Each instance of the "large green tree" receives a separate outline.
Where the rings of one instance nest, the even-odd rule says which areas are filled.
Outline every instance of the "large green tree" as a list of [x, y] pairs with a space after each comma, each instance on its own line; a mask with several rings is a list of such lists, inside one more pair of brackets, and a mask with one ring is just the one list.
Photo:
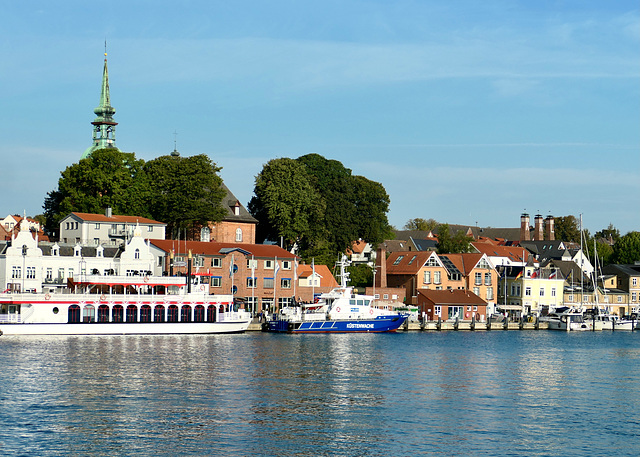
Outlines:
[[632, 264], [637, 261], [640, 261], [640, 232], [636, 231], [632, 231], [621, 237], [614, 246], [613, 262], [620, 264]]
[[288, 241], [297, 241], [302, 257], [308, 260], [314, 257], [318, 263], [332, 264], [354, 241], [361, 238], [374, 245], [391, 236], [391, 230], [386, 216], [390, 200], [382, 185], [361, 176], [355, 176], [338, 161], [327, 159], [317, 154], [309, 154], [295, 159], [275, 159], [267, 164], [256, 178], [255, 196], [249, 204], [249, 211], [259, 220], [258, 239], [278, 240], [281, 236]]
[[144, 165], [144, 169], [149, 179], [150, 197], [150, 211], [153, 218], [166, 223], [168, 231], [174, 239], [181, 233], [186, 233], [189, 238], [203, 226], [210, 222], [218, 222], [224, 217], [225, 213], [221, 203], [225, 193], [222, 186], [222, 180], [218, 174], [221, 168], [216, 166], [207, 155], [202, 154], [188, 157], [165, 155], [149, 161]]
[[595, 238], [600, 238], [611, 239], [614, 243], [618, 241], [621, 236], [620, 232], [614, 225], [610, 223], [608, 227], [595, 233]]
[[289, 247], [295, 243], [308, 245], [313, 243], [323, 232], [322, 228], [313, 228], [313, 222], [323, 218], [323, 204], [321, 198], [312, 185], [305, 166], [292, 159], [284, 158], [270, 160], [255, 178], [254, 196], [249, 203], [248, 208], [251, 213], [259, 221], [257, 237], [262, 240], [267, 239], [278, 240], [282, 237]]
[[561, 217], [555, 217], [554, 225], [555, 239], [563, 241], [579, 243], [581, 239], [579, 219], [572, 215]]
[[136, 158], [134, 153], [123, 153], [115, 149], [95, 150], [90, 156], [68, 167], [62, 172], [58, 184], [58, 188], [48, 193], [43, 206], [46, 219], [46, 230], [55, 236], [59, 228], [59, 221], [71, 212], [103, 213], [106, 207], [111, 207], [114, 214], [137, 215], [150, 218], [149, 205], [149, 183], [143, 168], [144, 161]]

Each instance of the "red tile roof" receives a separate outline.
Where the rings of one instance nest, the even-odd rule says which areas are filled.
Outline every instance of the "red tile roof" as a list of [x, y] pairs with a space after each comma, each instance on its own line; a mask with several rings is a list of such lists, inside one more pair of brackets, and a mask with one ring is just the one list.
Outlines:
[[[420, 269], [424, 265], [431, 255], [436, 255], [434, 251], [402, 251], [392, 253], [387, 259], [387, 265], [386, 266], [388, 274], [408, 274], [412, 275], [418, 273]], [[402, 257], [398, 263], [396, 263], [399, 257]]]
[[418, 289], [418, 293], [423, 296], [429, 301], [436, 305], [458, 305], [462, 304], [469, 305], [486, 305], [486, 302], [472, 292], [466, 290], [456, 289], [442, 290]]
[[[337, 281], [331, 273], [329, 269], [326, 265], [315, 265], [315, 273], [321, 276], [320, 281], [320, 287], [337, 287], [338, 285]], [[312, 275], [313, 270], [311, 265], [298, 265], [297, 269], [299, 278], [307, 278]]]
[[149, 224], [166, 225], [165, 223], [157, 221], [142, 217], [136, 216], [112, 215], [110, 218], [103, 214], [82, 213], [78, 212], [72, 212], [72, 214], [84, 221], [94, 222], [117, 223], [126, 223], [133, 224], [137, 223], [144, 224]]
[[292, 260], [297, 256], [275, 245], [212, 242], [190, 241], [166, 240], [150, 240], [151, 244], [168, 253], [173, 250], [176, 255], [186, 255], [190, 249], [193, 255], [199, 254], [211, 256], [224, 255], [220, 253], [220, 249], [237, 249], [248, 252], [250, 257], [251, 255], [261, 258], [274, 258]]

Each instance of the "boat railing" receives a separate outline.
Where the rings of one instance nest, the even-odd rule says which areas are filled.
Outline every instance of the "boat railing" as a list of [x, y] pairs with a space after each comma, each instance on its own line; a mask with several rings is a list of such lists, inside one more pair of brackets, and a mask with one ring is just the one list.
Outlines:
[[23, 318], [21, 314], [19, 313], [11, 313], [9, 314], [0, 314], [0, 324], [17, 323], [15, 324], [23, 323]]

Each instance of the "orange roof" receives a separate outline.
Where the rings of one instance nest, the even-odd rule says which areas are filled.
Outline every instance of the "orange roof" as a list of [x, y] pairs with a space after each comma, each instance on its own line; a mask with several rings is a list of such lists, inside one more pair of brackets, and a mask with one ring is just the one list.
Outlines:
[[112, 215], [110, 218], [103, 214], [82, 213], [78, 212], [72, 212], [72, 214], [84, 221], [96, 222], [115, 223], [128, 223], [133, 224], [137, 223], [146, 224], [151, 224], [166, 225], [165, 223], [142, 217], [136, 216]]
[[[337, 281], [331, 273], [329, 269], [326, 265], [315, 265], [315, 273], [320, 276], [320, 287], [337, 287], [338, 285]], [[312, 276], [313, 269], [311, 265], [298, 265], [297, 269], [299, 278], [306, 278]]]
[[358, 240], [353, 242], [351, 248], [351, 252], [356, 253], [362, 253], [364, 250], [367, 244], [368, 243], [362, 240]]
[[151, 239], [150, 243], [160, 249], [168, 253], [172, 251], [177, 255], [187, 255], [190, 249], [193, 255], [199, 254], [213, 256], [226, 255], [220, 252], [223, 249], [231, 250], [236, 249], [259, 258], [275, 258], [293, 260], [297, 256], [275, 245], [231, 243], [191, 241], [165, 240], [155, 240]]
[[441, 254], [439, 257], [445, 256], [449, 258], [456, 268], [461, 272], [463, 276], [468, 276], [473, 268], [477, 265], [481, 258], [482, 258], [483, 254], [469, 253], [465, 253], [463, 254]]
[[431, 255], [436, 255], [434, 251], [402, 251], [391, 253], [386, 262], [387, 274], [408, 274], [412, 275], [417, 273], [424, 265]]
[[523, 261], [527, 258], [525, 249], [521, 247], [492, 245], [487, 243], [479, 243], [473, 242], [472, 245], [481, 253], [485, 254], [490, 257], [506, 257], [513, 261]]

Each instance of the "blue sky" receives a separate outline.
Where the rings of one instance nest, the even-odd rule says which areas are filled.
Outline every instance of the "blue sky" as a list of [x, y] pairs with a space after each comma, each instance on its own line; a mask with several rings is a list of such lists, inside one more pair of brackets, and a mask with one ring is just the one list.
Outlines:
[[77, 160], [90, 144], [93, 109], [98, 105], [105, 37], [107, 41], [112, 105], [116, 108], [117, 146], [146, 160], [171, 152], [175, 133], [181, 155], [207, 154], [221, 167], [223, 180], [245, 205], [252, 196], [255, 176], [269, 159], [315, 153], [340, 161], [354, 173], [382, 183], [391, 197], [389, 221], [400, 229], [411, 217], [432, 218], [442, 222], [497, 227], [517, 227], [521, 212], [582, 216], [591, 233], [612, 223], [624, 233], [640, 229], [640, 6], [637, 1], [332, 1], [113, 1], [98, 5], [83, 1], [49, 2], [3, 2], [0, 9], [0, 158], [3, 168], [0, 213], [39, 214], [47, 192], [57, 187], [60, 171]]

